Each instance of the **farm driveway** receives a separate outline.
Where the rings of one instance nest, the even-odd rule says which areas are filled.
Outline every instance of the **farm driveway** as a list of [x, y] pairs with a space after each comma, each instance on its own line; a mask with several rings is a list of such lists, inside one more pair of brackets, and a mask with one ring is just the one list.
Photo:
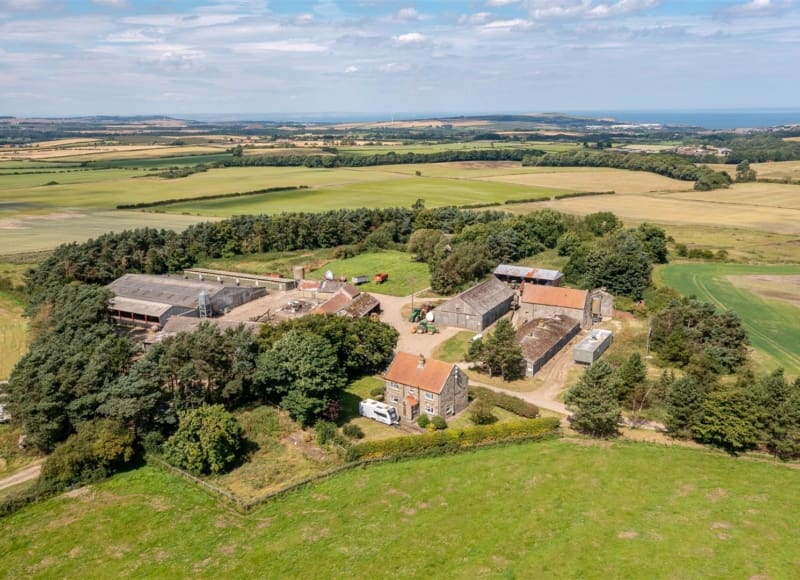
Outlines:
[[41, 470], [41, 462], [29, 466], [4, 479], [0, 480], [0, 490], [37, 478]]
[[408, 321], [402, 314], [403, 306], [411, 304], [411, 296], [399, 297], [372, 293], [380, 302], [382, 311], [380, 320], [394, 327], [400, 334], [396, 350], [416, 354], [421, 354], [429, 358], [439, 344], [440, 344], [464, 329], [453, 327], [439, 327], [440, 333], [420, 335], [410, 333], [416, 325]]

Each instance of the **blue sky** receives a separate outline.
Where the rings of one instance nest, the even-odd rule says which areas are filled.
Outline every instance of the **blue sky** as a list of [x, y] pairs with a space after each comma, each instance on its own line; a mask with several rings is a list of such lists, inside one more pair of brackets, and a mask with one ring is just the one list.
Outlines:
[[794, 0], [450, 0], [426, 1], [360, 0], [208, 0], [0, 0], [0, 115], [170, 114], [231, 114], [247, 112], [517, 112], [596, 110], [799, 107], [797, 66], [800, 61], [800, 7]]

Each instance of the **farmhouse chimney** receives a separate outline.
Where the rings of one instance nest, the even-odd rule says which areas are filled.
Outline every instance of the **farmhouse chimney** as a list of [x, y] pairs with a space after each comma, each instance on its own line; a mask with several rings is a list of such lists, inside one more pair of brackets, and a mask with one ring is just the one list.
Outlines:
[[418, 364], [418, 368], [422, 369], [423, 368], [425, 367], [426, 361], [426, 360], [423, 354], [420, 354]]

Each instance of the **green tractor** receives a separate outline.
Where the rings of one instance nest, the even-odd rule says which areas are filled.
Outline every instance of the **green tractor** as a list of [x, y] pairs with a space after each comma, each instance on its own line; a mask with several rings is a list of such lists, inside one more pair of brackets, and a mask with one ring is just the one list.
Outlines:
[[409, 321], [413, 323], [419, 322], [424, 316], [424, 314], [422, 310], [422, 308], [414, 308], [409, 318]]

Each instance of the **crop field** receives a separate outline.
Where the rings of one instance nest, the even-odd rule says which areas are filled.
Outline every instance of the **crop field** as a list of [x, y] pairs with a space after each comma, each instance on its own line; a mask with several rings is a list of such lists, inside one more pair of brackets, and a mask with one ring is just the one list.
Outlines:
[[557, 440], [477, 451], [458, 455], [385, 464], [343, 473], [273, 501], [244, 516], [236, 513], [179, 477], [146, 467], [21, 510], [3, 521], [0, 542], [4, 573], [11, 577], [184, 577], [246, 577], [258, 571], [271, 577], [292, 578], [434, 577], [471, 578], [486, 576], [521, 577], [607, 578], [610, 570], [619, 578], [792, 578], [800, 573], [795, 532], [800, 500], [796, 492], [796, 471], [777, 464], [739, 460], [706, 451], [630, 443]]
[[[751, 168], [757, 172], [757, 178], [762, 179], [800, 179], [800, 161], [780, 161], [776, 162], [751, 163]], [[711, 164], [710, 167], [717, 171], [725, 171], [735, 178], [736, 170], [736, 164]]]
[[[789, 235], [736, 228], [729, 228], [706, 226], [664, 224], [665, 231], [679, 243], [684, 243], [690, 248], [708, 249], [714, 251], [723, 250], [727, 251], [731, 260], [740, 262], [773, 264], [788, 263], [795, 264], [800, 263], [800, 238], [796, 235]], [[626, 221], [626, 225], [634, 226], [639, 224], [633, 221]]]
[[[408, 253], [395, 251], [381, 251], [361, 254], [352, 258], [328, 262], [324, 267], [312, 272], [308, 273], [307, 277], [311, 279], [322, 279], [327, 270], [331, 270], [337, 278], [343, 275], [349, 281], [353, 276], [364, 275], [369, 276], [370, 281], [359, 286], [360, 290], [396, 296], [405, 296], [428, 287], [430, 283], [430, 276], [427, 264], [412, 261], [412, 255]], [[389, 280], [379, 285], [373, 281], [374, 275], [380, 272], [385, 272], [389, 274]]]
[[[720, 308], [733, 310], [740, 316], [749, 334], [752, 345], [757, 351], [763, 367], [767, 369], [784, 368], [789, 375], [800, 376], [800, 309], [791, 299], [800, 299], [800, 287], [796, 283], [797, 278], [780, 281], [783, 276], [796, 276], [800, 274], [800, 266], [757, 266], [733, 264], [672, 264], [664, 267], [660, 272], [661, 279], [684, 295], [693, 295]], [[769, 276], [773, 283], [772, 293], [759, 292], [752, 284], [743, 283], [747, 277], [760, 277]]]
[[671, 198], [680, 199], [706, 201], [723, 204], [792, 209], [800, 209], [800, 185], [757, 182], [737, 184], [729, 189], [704, 192], [696, 191], [671, 194]]
[[[800, 234], [800, 209], [752, 205], [722, 203], [728, 190], [717, 190], [718, 201], [689, 200], [676, 198], [672, 195], [639, 195], [635, 194], [578, 198], [572, 198], [528, 205], [524, 204], [511, 206], [507, 209], [516, 213], [524, 213], [545, 206], [567, 213], [583, 215], [599, 211], [611, 211], [625, 221], [708, 226], [727, 228], [741, 228], [783, 234]], [[739, 186], [735, 186], [730, 190], [734, 190]]]
[[87, 212], [64, 211], [47, 214], [18, 216], [11, 218], [0, 218], [0, 250], [5, 255], [50, 250], [63, 243], [73, 242], [82, 242], [109, 232], [115, 232], [143, 227], [164, 228], [180, 231], [193, 224], [213, 218], [157, 213], [149, 213], [133, 211], [109, 211]]
[[492, 181], [546, 188], [558, 188], [569, 191], [614, 191], [618, 193], [630, 193], [669, 192], [692, 190], [693, 183], [669, 178], [652, 173], [640, 171], [632, 171], [608, 168], [572, 167], [525, 167], [529, 171], [483, 178]]

